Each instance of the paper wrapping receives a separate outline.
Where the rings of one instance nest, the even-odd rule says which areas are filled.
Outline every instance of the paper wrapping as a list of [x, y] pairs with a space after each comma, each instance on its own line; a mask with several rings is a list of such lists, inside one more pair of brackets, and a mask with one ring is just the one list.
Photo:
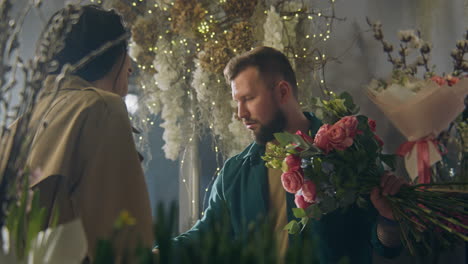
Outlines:
[[[425, 138], [434, 138], [444, 130], [448, 128], [449, 124], [464, 110], [465, 106], [464, 102], [465, 98], [468, 94], [468, 78], [460, 80], [457, 84], [450, 86], [440, 86], [429, 79], [424, 82], [424, 87], [418, 92], [412, 92], [408, 88], [395, 84], [391, 85], [381, 92], [376, 92], [368, 89], [369, 97], [382, 111], [397, 129], [405, 136], [408, 141], [416, 141]], [[415, 146], [410, 152], [405, 155], [405, 165], [410, 177], [414, 180], [418, 175], [418, 156], [417, 149]], [[436, 146], [431, 141], [429, 148], [430, 166], [441, 160], [441, 156]]]

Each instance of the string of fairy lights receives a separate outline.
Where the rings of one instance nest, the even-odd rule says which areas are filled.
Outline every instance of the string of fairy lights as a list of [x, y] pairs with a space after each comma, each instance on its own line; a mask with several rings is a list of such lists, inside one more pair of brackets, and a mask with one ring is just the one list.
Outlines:
[[[327, 55], [314, 48], [318, 42], [325, 42], [330, 39], [334, 20], [336, 19], [334, 15], [334, 8], [335, 0], [329, 0], [330, 5], [327, 9], [307, 11], [307, 8], [300, 8], [295, 12], [284, 12], [280, 17], [286, 22], [295, 18], [304, 18], [313, 23], [321, 18], [326, 21], [326, 28], [318, 32], [312, 32], [302, 37], [312, 42], [310, 47], [303, 47], [288, 55], [292, 59], [303, 59], [312, 58], [313, 63], [319, 65], [324, 65], [327, 60]], [[202, 51], [203, 44], [211, 40], [218, 44], [218, 33], [213, 30], [216, 23], [218, 22], [214, 14], [210, 14], [209, 10], [205, 10], [206, 18], [200, 22], [196, 29], [202, 36], [199, 40], [189, 40], [185, 38], [170, 41], [170, 47], [161, 50], [156, 44], [141, 48], [153, 53], [162, 52], [166, 54], [172, 54], [175, 52], [171, 49], [181, 47], [185, 50], [185, 54], [190, 57], [194, 57]], [[168, 23], [174, 21], [169, 9], [175, 5], [174, 0], [168, 3], [163, 5], [154, 1], [138, 0], [133, 1], [121, 0], [127, 4], [132, 8], [134, 12], [138, 13], [136, 9], [141, 5], [147, 6], [145, 12], [147, 16], [164, 14]], [[186, 95], [190, 104], [190, 116], [192, 124], [192, 130], [187, 143], [192, 143], [194, 139], [198, 134], [197, 122], [197, 118], [195, 106], [196, 100], [194, 96], [196, 92], [190, 83], [195, 68], [187, 67], [181, 77], [187, 85]], [[211, 179], [209, 184], [204, 190], [204, 201], [211, 185], [220, 171], [221, 157], [222, 153], [217, 140], [213, 135], [213, 150], [216, 157], [216, 170]], [[137, 66], [141, 73], [145, 73], [149, 69], [154, 70], [154, 65], [151, 63], [145, 64], [140, 61], [136, 61]], [[166, 39], [171, 39], [172, 30], [168, 28], [157, 36], [157, 40]], [[188, 194], [189, 199], [192, 195], [188, 183], [187, 175], [183, 175], [182, 181]], [[141, 119], [142, 123], [148, 124], [153, 127], [156, 123], [149, 116]], [[184, 149], [180, 156], [180, 164], [183, 166], [186, 160], [187, 147]], [[325, 86], [324, 73], [322, 73], [317, 81], [320, 87]], [[299, 81], [298, 86], [307, 85], [306, 80], [303, 78]], [[151, 88], [146, 85], [141, 85], [142, 93]], [[88, 0], [92, 3], [103, 4], [102, 0]], [[211, 132], [214, 127], [212, 120], [208, 126]], [[218, 4], [225, 4], [230, 0], [220, 0]], [[216, 107], [217, 101], [211, 101], [211, 107]], [[217, 84], [222, 82], [222, 76], [216, 79]], [[233, 50], [234, 54], [238, 54], [245, 51]], [[224, 30], [219, 34], [228, 34], [228, 30]], [[156, 104], [146, 106], [150, 108], [156, 106]], [[154, 80], [154, 85], [159, 86], [158, 82]], [[264, 10], [263, 13], [268, 15], [268, 10]], [[197, 202], [192, 199], [190, 202], [193, 204]], [[140, 136], [138, 139], [142, 141], [144, 137]], [[198, 65], [193, 65], [192, 67], [200, 66], [198, 61]], [[202, 208], [201, 215], [203, 215], [204, 208]], [[211, 56], [210, 61], [214, 60]], [[202, 83], [203, 87], [207, 84]], [[304, 102], [300, 102], [302, 106]]]

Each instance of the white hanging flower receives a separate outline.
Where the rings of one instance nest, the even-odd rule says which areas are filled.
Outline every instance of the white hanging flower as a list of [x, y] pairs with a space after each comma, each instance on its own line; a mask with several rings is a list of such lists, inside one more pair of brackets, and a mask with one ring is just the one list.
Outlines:
[[179, 74], [177, 67], [181, 64], [178, 63], [178, 59], [175, 54], [171, 49], [170, 43], [164, 39], [158, 40], [158, 50], [161, 52], [157, 52], [153, 64], [157, 72], [154, 76], [157, 85], [161, 90], [166, 91], [170, 90], [173, 82], [177, 81]]
[[[169, 91], [165, 91], [161, 93], [161, 99], [164, 103], [161, 113], [161, 116], [164, 121], [160, 126], [164, 128], [163, 137], [165, 144], [163, 148], [166, 158], [173, 160], [175, 160], [178, 158], [181, 151], [184, 140], [185, 139], [183, 133], [187, 133], [188, 130], [183, 128], [181, 120], [186, 114], [183, 108], [183, 97], [185, 92], [181, 84], [177, 84]], [[187, 124], [188, 122], [184, 123]]]
[[203, 103], [210, 102], [212, 98], [213, 93], [212, 89], [214, 88], [210, 86], [211, 81], [210, 80], [212, 79], [209, 72], [205, 71], [200, 64], [198, 59], [195, 59], [194, 62], [196, 66], [195, 65], [196, 68], [193, 74], [192, 85], [195, 90], [197, 94], [197, 99], [199, 103]]
[[129, 52], [128, 52], [130, 57], [131, 57], [133, 61], [137, 61], [137, 59], [139, 55], [143, 50], [138, 44], [131, 39], [129, 46]]
[[125, 102], [128, 112], [133, 115], [133, 114], [137, 113], [136, 112], [139, 108], [138, 100], [138, 96], [134, 94], [127, 94], [125, 97]]
[[[161, 39], [158, 43], [158, 52], [153, 63], [157, 72], [154, 76], [155, 85], [159, 88], [159, 101], [162, 105], [161, 116], [164, 121], [160, 126], [164, 128], [163, 137], [165, 144], [163, 148], [167, 159], [176, 160], [181, 152], [183, 144], [187, 139], [183, 134], [190, 130], [188, 126], [193, 125], [187, 119], [189, 115], [184, 108], [187, 87], [182, 75], [184, 71], [183, 54], [183, 50], [170, 45], [167, 40]], [[153, 104], [157, 104], [155, 101]]]
[[264, 27], [264, 38], [263, 45], [271, 47], [276, 49], [280, 51], [284, 51], [284, 46], [282, 41], [283, 23], [279, 14], [278, 14], [275, 9], [272, 5], [267, 13], [267, 17], [263, 27]]
[[142, 88], [144, 94], [142, 97], [144, 104], [147, 108], [150, 114], [157, 115], [161, 112], [162, 105], [161, 107], [161, 102], [160, 98], [162, 92], [157, 85], [156, 86], [155, 79], [150, 74], [144, 73], [140, 76], [140, 84]]

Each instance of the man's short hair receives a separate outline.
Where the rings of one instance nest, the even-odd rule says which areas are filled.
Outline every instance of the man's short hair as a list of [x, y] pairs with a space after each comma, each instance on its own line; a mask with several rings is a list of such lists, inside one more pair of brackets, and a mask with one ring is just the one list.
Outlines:
[[298, 95], [298, 91], [296, 77], [288, 58], [281, 52], [271, 47], [261, 46], [233, 58], [229, 61], [224, 70], [225, 78], [228, 84], [238, 76], [244, 70], [249, 67], [256, 67], [264, 81], [271, 85], [271, 82], [276, 82], [278, 78], [281, 78], [288, 82], [293, 88], [293, 94], [296, 99]]

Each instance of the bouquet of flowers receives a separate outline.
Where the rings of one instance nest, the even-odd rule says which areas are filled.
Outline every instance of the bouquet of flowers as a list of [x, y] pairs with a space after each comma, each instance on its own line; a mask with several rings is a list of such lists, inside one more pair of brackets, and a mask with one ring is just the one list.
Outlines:
[[[283, 169], [281, 178], [285, 191], [295, 194], [297, 208], [293, 209], [294, 214], [300, 221], [293, 220], [285, 228], [292, 234], [297, 233], [305, 227], [310, 219], [318, 219], [323, 215], [355, 203], [361, 206], [368, 205], [366, 198], [370, 193], [372, 188], [379, 185], [381, 177], [384, 172], [383, 164], [393, 167], [394, 155], [382, 154], [383, 141], [375, 134], [376, 122], [362, 115], [354, 115], [357, 111], [349, 95], [344, 94], [339, 96], [333, 95], [330, 101], [321, 101], [326, 114], [326, 122], [313, 137], [299, 131], [295, 134], [285, 133], [274, 134], [279, 144], [268, 146], [264, 159], [268, 167]], [[434, 235], [427, 230], [439, 230], [435, 234], [440, 241], [448, 246], [461, 241], [468, 241], [468, 200], [459, 193], [451, 193], [441, 190], [434, 189], [434, 187], [447, 184], [432, 183], [404, 187], [396, 196], [389, 197], [394, 216], [400, 225], [403, 241], [413, 253], [417, 245], [426, 246], [427, 236]]]
[[[468, 72], [468, 63], [463, 57], [468, 51], [468, 32], [463, 40], [458, 41], [456, 47], [451, 54], [453, 60], [454, 70], [451, 74], [440, 76], [434, 72], [434, 66], [429, 67], [430, 44], [422, 40], [419, 33], [409, 30], [399, 32], [400, 44], [398, 50], [398, 56], [393, 56], [394, 46], [384, 40], [381, 24], [368, 22], [373, 31], [375, 39], [381, 42], [384, 51], [387, 55], [388, 61], [392, 63], [393, 67], [391, 78], [387, 80], [372, 80], [367, 89], [370, 98], [384, 113], [400, 132], [407, 138], [408, 142], [402, 145], [398, 151], [399, 155], [404, 156], [406, 168], [412, 180], [418, 179], [420, 183], [429, 183], [431, 179], [431, 166], [441, 160], [444, 148], [439, 144], [438, 135], [447, 128], [465, 108], [465, 98], [468, 94], [468, 78], [463, 74]], [[418, 68], [423, 68], [425, 72], [418, 77]], [[458, 131], [462, 129], [461, 125], [457, 127]], [[463, 130], [457, 132], [463, 135]]]

